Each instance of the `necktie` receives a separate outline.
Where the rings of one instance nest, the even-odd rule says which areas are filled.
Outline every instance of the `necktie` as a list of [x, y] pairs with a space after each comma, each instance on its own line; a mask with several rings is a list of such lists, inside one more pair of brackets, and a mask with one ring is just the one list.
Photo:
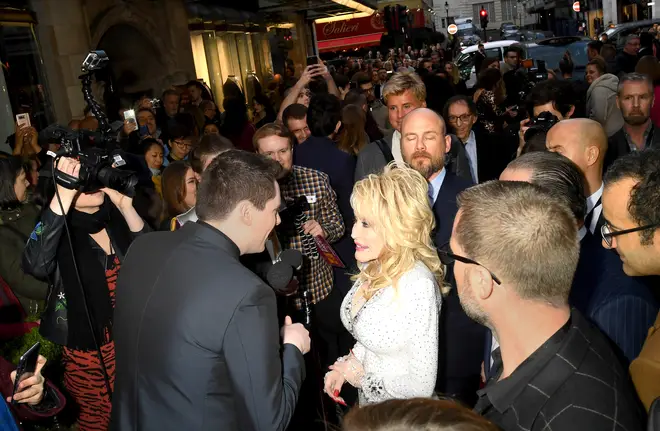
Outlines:
[[428, 186], [428, 197], [431, 205], [432, 207], [434, 203], [433, 194], [433, 187], [431, 183], [429, 183]]
[[585, 225], [587, 228], [589, 234], [596, 234], [597, 226], [593, 233], [591, 231], [591, 226], [595, 212], [596, 208], [600, 205], [601, 205], [601, 198], [600, 197], [590, 212], [586, 215], [585, 220]]

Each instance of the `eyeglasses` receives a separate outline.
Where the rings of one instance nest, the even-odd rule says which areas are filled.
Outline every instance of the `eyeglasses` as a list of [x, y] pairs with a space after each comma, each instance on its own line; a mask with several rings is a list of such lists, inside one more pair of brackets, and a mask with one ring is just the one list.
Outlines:
[[467, 264], [470, 264], [480, 266], [486, 269], [489, 273], [493, 280], [496, 284], [501, 285], [501, 281], [496, 275], [483, 265], [469, 258], [454, 254], [450, 250], [449, 243], [446, 243], [438, 249], [439, 257], [441, 261], [444, 265], [450, 265], [457, 261]]
[[181, 141], [175, 140], [174, 143], [179, 147], [183, 149], [189, 149], [193, 146], [192, 145], [183, 141]]
[[449, 116], [448, 119], [450, 123], [458, 123], [458, 120], [462, 121], [460, 122], [462, 123], [466, 123], [470, 120], [471, 114], [462, 114], [464, 115], [456, 116]]
[[601, 226], [601, 235], [604, 241], [608, 248], [612, 248], [612, 238], [619, 236], [624, 235], [631, 233], [638, 232], [646, 230], [660, 227], [660, 223], [653, 224], [624, 230], [616, 231], [612, 231], [611, 227], [607, 222]]

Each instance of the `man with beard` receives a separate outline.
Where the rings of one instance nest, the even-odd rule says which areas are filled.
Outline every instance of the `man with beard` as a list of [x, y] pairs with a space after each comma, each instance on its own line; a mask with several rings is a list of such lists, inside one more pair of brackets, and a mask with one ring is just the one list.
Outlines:
[[403, 161], [401, 153], [401, 123], [405, 115], [415, 109], [426, 106], [426, 89], [424, 84], [416, 73], [401, 72], [393, 75], [383, 88], [383, 99], [386, 104], [389, 122], [394, 129], [394, 133], [387, 136], [383, 139], [372, 142], [363, 148], [358, 155], [355, 177], [356, 182], [373, 173], [380, 173], [385, 166], [392, 160]]
[[[439, 115], [427, 108], [420, 108], [411, 112], [403, 119], [401, 127], [401, 150], [404, 161], [424, 176], [429, 181], [429, 200], [435, 216], [436, 223], [434, 240], [437, 247], [441, 247], [449, 241], [454, 218], [457, 212], [456, 197], [460, 192], [471, 186], [469, 181], [458, 177], [447, 171], [444, 166], [445, 154], [451, 149], [451, 139], [446, 133], [445, 123]], [[480, 380], [480, 371], [484, 348], [485, 328], [468, 318], [461, 308], [454, 288], [442, 303], [438, 378], [436, 389], [443, 393], [456, 398], [468, 405], [474, 405]]]
[[660, 148], [660, 132], [650, 119], [650, 112], [654, 102], [654, 90], [653, 83], [647, 75], [632, 73], [622, 77], [619, 83], [616, 102], [624, 118], [623, 128], [609, 138], [607, 155], [605, 161], [605, 171], [611, 165], [614, 160], [629, 153], [643, 150], [647, 148]]
[[493, 376], [478, 393], [480, 397], [474, 410], [506, 431], [523, 430], [553, 430], [575, 431], [603, 429], [622, 430], [642, 429], [642, 420], [628, 376], [613, 352], [608, 340], [576, 310], [569, 307], [568, 299], [579, 255], [578, 224], [565, 201], [537, 185], [517, 181], [507, 182], [493, 181], [467, 189], [458, 198], [459, 210], [455, 220], [449, 249], [440, 252], [446, 263], [454, 262], [453, 271], [461, 304], [468, 316], [490, 328], [501, 346], [494, 353]]

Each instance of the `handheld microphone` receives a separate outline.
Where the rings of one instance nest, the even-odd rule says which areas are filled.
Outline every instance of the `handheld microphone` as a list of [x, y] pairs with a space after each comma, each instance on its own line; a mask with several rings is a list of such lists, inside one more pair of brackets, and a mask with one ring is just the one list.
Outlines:
[[294, 268], [286, 262], [275, 262], [269, 269], [266, 275], [266, 279], [268, 283], [273, 289], [277, 295], [288, 296], [296, 292], [298, 288], [298, 282], [293, 275]]
[[280, 254], [278, 258], [281, 262], [289, 264], [292, 268], [296, 270], [300, 270], [303, 263], [303, 259], [302, 254], [300, 251], [293, 249], [287, 249]]

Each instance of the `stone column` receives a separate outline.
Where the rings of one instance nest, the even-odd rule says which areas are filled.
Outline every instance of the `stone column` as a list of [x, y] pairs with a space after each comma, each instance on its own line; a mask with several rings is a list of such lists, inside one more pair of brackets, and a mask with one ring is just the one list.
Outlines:
[[85, 105], [78, 77], [81, 73], [80, 64], [90, 49], [89, 34], [83, 10], [83, 2], [79, 0], [32, 0], [31, 5], [36, 14], [38, 22], [36, 29], [41, 48], [44, 63], [44, 67], [53, 104], [55, 118], [58, 123], [66, 124], [73, 118], [81, 118]]

